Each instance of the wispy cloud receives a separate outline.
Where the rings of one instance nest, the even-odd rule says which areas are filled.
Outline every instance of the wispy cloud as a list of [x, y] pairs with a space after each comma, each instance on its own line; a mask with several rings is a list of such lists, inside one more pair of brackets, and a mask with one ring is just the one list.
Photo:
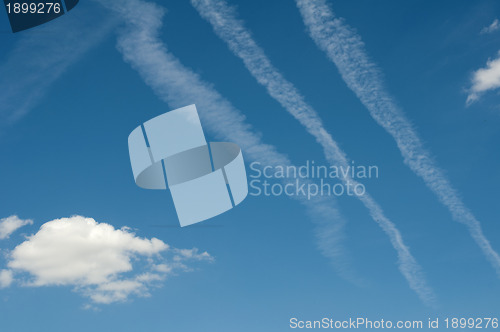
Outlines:
[[483, 27], [483, 28], [480, 32], [480, 34], [486, 34], [494, 32], [500, 30], [500, 22], [498, 19], [494, 19], [494, 20], [489, 26]]
[[23, 32], [19, 41], [15, 44], [13, 49], [2, 61], [0, 68], [0, 124], [9, 124], [16, 121], [35, 107], [47, 92], [51, 85], [75, 63], [83, 57], [90, 49], [98, 44], [116, 24], [115, 18], [103, 15], [93, 7], [91, 11], [82, 8], [61, 17], [48, 24]]
[[397, 106], [385, 88], [376, 65], [370, 60], [365, 51], [364, 44], [354, 30], [344, 23], [343, 19], [337, 18], [324, 0], [296, 0], [299, 10], [313, 40], [328, 56], [335, 64], [347, 85], [357, 96], [369, 111], [374, 120], [381, 126], [394, 138], [406, 164], [416, 173], [437, 196], [440, 202], [448, 208], [454, 220], [465, 225], [471, 235], [500, 276], [500, 258], [483, 233], [480, 223], [465, 205], [442, 171], [436, 164], [431, 155], [424, 147], [417, 133], [401, 110]]
[[[117, 229], [107, 223], [98, 223], [93, 219], [80, 216], [68, 218], [56, 219], [43, 224], [39, 231], [14, 248], [8, 255], [8, 269], [0, 271], [0, 287], [8, 287], [15, 281], [22, 286], [32, 287], [53, 286], [69, 286], [74, 288], [77, 292], [90, 299], [93, 303], [104, 304], [128, 300], [131, 296], [150, 297], [150, 289], [159, 285], [170, 274], [189, 270], [186, 264], [190, 261], [213, 261], [212, 257], [207, 252], [199, 253], [197, 249], [179, 249], [171, 248], [164, 242], [156, 238], [148, 239], [138, 237], [127, 228]], [[179, 251], [185, 254], [179, 256]], [[170, 254], [170, 259], [165, 258]]]
[[[138, 0], [129, 0], [114, 4], [104, 0], [101, 3], [120, 14], [127, 24], [127, 29], [122, 30], [118, 38], [118, 47], [124, 58], [141, 76], [159, 97], [173, 108], [184, 106], [188, 104], [196, 104], [205, 127], [218, 138], [234, 142], [240, 145], [245, 154], [245, 159], [258, 161], [267, 165], [279, 165], [284, 166], [291, 165], [290, 160], [284, 155], [278, 152], [274, 146], [263, 143], [260, 135], [246, 122], [243, 114], [234, 107], [209, 84], [205, 82], [195, 73], [183, 66], [181, 62], [168, 51], [166, 46], [159, 37], [159, 30], [162, 24], [164, 10], [155, 4]], [[341, 231], [345, 222], [338, 209], [334, 199], [317, 197], [310, 201], [301, 196], [302, 202], [308, 209], [318, 227], [318, 247], [324, 255], [331, 259], [339, 274], [349, 280], [356, 282], [360, 280], [350, 267], [345, 251], [340, 244], [343, 236]]]
[[9, 217], [0, 219], [0, 240], [9, 238], [11, 234], [13, 234], [15, 231], [24, 226], [33, 224], [33, 221], [28, 219], [24, 220], [19, 218], [19, 217], [14, 215]]
[[0, 289], [3, 288], [9, 287], [12, 284], [13, 280], [13, 275], [12, 271], [3, 269], [5, 270], [0, 270]]
[[[271, 63], [260, 46], [255, 42], [250, 33], [244, 26], [243, 22], [237, 18], [237, 13], [226, 1], [216, 0], [190, 0], [200, 14], [204, 18], [211, 24], [216, 34], [227, 43], [232, 52], [242, 60], [246, 67], [259, 83], [266, 88], [270, 96], [276, 100], [296, 119], [300, 122], [322, 147], [327, 160], [332, 165], [337, 165], [343, 167], [348, 167], [349, 161], [345, 154], [325, 128], [318, 114], [310, 105], [305, 102], [304, 98], [291, 82], [286, 80], [283, 76]], [[372, 217], [388, 235], [393, 246], [397, 251], [399, 259], [399, 268], [411, 287], [425, 303], [431, 303], [434, 299], [432, 291], [427, 284], [419, 266], [407, 247], [404, 243], [401, 234], [392, 221], [387, 218], [378, 204], [369, 194], [365, 194], [358, 197], [368, 209]], [[347, 174], [342, 180], [346, 184], [358, 185], [356, 181]]]
[[465, 104], [469, 105], [476, 101], [480, 98], [482, 94], [488, 91], [498, 89], [500, 86], [500, 52], [495, 59], [489, 59], [486, 64], [486, 68], [481, 68], [474, 72], [472, 76], [472, 80], [471, 85], [467, 99]]

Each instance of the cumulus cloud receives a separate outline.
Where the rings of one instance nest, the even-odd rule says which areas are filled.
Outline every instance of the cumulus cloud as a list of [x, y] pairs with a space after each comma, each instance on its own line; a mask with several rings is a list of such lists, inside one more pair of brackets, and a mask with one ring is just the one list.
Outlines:
[[179, 261], [188, 260], [188, 259], [200, 261], [205, 260], [211, 261], [214, 259], [206, 252], [201, 252], [201, 254], [197, 248], [192, 248], [194, 249], [175, 249], [173, 250], [176, 255], [173, 257], [174, 261]]
[[24, 226], [33, 224], [33, 221], [28, 219], [26, 220], [21, 219], [17, 216], [14, 215], [9, 217], [1, 219], [0, 220], [0, 239], [6, 239], [10, 237], [10, 235], [20, 228]]
[[[10, 252], [7, 266], [11, 270], [4, 270], [5, 276], [0, 274], [0, 286], [5, 281], [6, 287], [11, 283], [13, 273], [23, 286], [69, 286], [95, 303], [107, 304], [126, 300], [131, 296], [148, 297], [150, 288], [156, 286], [170, 274], [187, 270], [185, 263], [191, 257], [180, 257], [178, 252], [190, 251], [199, 256], [200, 260], [213, 261], [212, 256], [205, 252], [199, 254], [197, 249], [179, 249], [171, 248], [164, 242], [156, 238], [148, 239], [138, 237], [127, 228], [117, 229], [107, 223], [98, 223], [93, 219], [80, 216], [68, 218], [56, 219], [41, 226], [40, 230]], [[172, 255], [171, 260], [165, 255]], [[183, 258], [178, 260], [173, 257]]]
[[481, 68], [474, 72], [472, 78], [471, 87], [469, 90], [469, 94], [467, 98], [466, 104], [469, 105], [479, 99], [481, 95], [487, 91], [496, 89], [500, 87], [500, 51], [497, 58], [488, 60], [485, 68]]
[[4, 288], [8, 287], [12, 284], [13, 280], [13, 276], [12, 271], [8, 270], [0, 270], [0, 288]]
[[497, 19], [495, 19], [490, 25], [483, 28], [480, 32], [482, 34], [486, 34], [494, 32], [500, 29], [500, 21]]

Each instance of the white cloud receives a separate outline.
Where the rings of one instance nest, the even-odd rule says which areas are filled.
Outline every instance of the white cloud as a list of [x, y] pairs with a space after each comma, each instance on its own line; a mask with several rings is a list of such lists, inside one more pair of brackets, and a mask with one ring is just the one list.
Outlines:
[[93, 302], [103, 304], [107, 304], [124, 301], [131, 295], [136, 295], [142, 297], [146, 297], [150, 296], [146, 284], [149, 280], [145, 280], [141, 281], [137, 280], [117, 280], [98, 284], [95, 289], [88, 289], [84, 292], [90, 297]]
[[4, 288], [8, 287], [12, 284], [13, 280], [13, 275], [12, 271], [8, 270], [0, 270], [0, 288]]
[[33, 285], [40, 286], [59, 284], [63, 285], [77, 282], [84, 284], [97, 284], [105, 282], [114, 275], [132, 270], [131, 259], [133, 255], [151, 256], [167, 249], [167, 245], [160, 240], [154, 238], [150, 240], [138, 238], [134, 234], [124, 230], [115, 230], [111, 225], [103, 223], [99, 224], [93, 219], [76, 216], [69, 218], [57, 219], [44, 224], [37, 233], [15, 248], [11, 254], [11, 261], [7, 264], [10, 268], [27, 271], [34, 275]]
[[202, 252], [201, 254], [197, 248], [192, 248], [194, 249], [176, 249], [172, 250], [178, 255], [175, 255], [173, 259], [176, 261], [190, 260], [199, 260], [197, 261], [206, 260], [210, 261], [214, 259], [206, 252]]
[[165, 264], [158, 264], [153, 266], [153, 270], [160, 272], [166, 273], [170, 273], [172, 270], [172, 266]]
[[[148, 239], [138, 237], [127, 228], [117, 229], [107, 223], [98, 223], [93, 219], [79, 216], [58, 219], [45, 223], [38, 232], [19, 245], [10, 253], [8, 265], [10, 271], [20, 275], [19, 280], [27, 273], [21, 285], [34, 287], [43, 286], [70, 286], [96, 303], [106, 304], [126, 300], [132, 295], [144, 297], [149, 295], [149, 289], [155, 282], [164, 280], [168, 274], [176, 269], [183, 268], [184, 264], [172, 260], [170, 264], [161, 254], [171, 252], [177, 256], [177, 249], [172, 249], [164, 242], [156, 238]], [[212, 257], [207, 252], [204, 260], [211, 261]], [[138, 266], [138, 271], [134, 271], [133, 263]], [[164, 267], [160, 269], [154, 268], [159, 265]]]
[[471, 88], [469, 90], [469, 94], [467, 98], [466, 104], [469, 105], [479, 99], [482, 94], [487, 91], [496, 89], [500, 87], [500, 55], [495, 59], [489, 59], [486, 64], [486, 68], [481, 68], [474, 72], [472, 76]]
[[494, 32], [500, 29], [500, 21], [497, 19], [495, 19], [490, 25], [483, 28], [480, 32], [480, 34], [486, 34]]
[[30, 225], [33, 224], [33, 221], [28, 219], [27, 220], [23, 220], [14, 215], [6, 218], [0, 219], [0, 239], [6, 239], [10, 237], [10, 235], [20, 228], [26, 225]]

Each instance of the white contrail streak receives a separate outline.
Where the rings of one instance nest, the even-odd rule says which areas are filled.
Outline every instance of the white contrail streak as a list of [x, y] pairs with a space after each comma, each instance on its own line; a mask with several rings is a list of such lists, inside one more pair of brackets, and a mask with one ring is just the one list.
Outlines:
[[[155, 4], [139, 0], [129, 0], [118, 3], [98, 0], [101, 4], [118, 13], [126, 23], [126, 29], [122, 30], [118, 37], [118, 48], [124, 58], [140, 75], [159, 97], [173, 108], [183, 107], [187, 104], [196, 104], [205, 127], [219, 138], [237, 143], [241, 146], [246, 159], [257, 161], [267, 165], [286, 166], [292, 164], [286, 156], [278, 152], [274, 146], [263, 143], [258, 133], [245, 121], [245, 117], [215, 90], [211, 85], [206, 83], [196, 74], [182, 65], [180, 61], [169, 52], [159, 36], [164, 10]], [[302, 196], [300, 199], [314, 219], [318, 241], [317, 245], [322, 254], [331, 260], [339, 275], [354, 283], [363, 283], [351, 269], [345, 250], [341, 247], [342, 231], [345, 221], [341, 215], [333, 198], [317, 197], [308, 201]]]
[[[236, 18], [236, 11], [223, 0], [190, 0], [193, 5], [204, 19], [210, 23], [219, 37], [226, 42], [233, 53], [242, 59], [246, 67], [259, 83], [266, 88], [270, 96], [276, 100], [293, 116], [300, 122], [322, 147], [325, 155], [330, 164], [346, 167], [350, 164], [345, 154], [324, 127], [322, 122], [316, 111], [305, 102], [304, 98], [291, 82], [286, 80], [282, 75], [271, 63], [263, 51], [252, 38], [251, 34], [244, 26], [243, 22]], [[432, 304], [434, 297], [432, 290], [427, 284], [420, 267], [405, 244], [399, 231], [395, 226], [384, 214], [382, 209], [368, 193], [357, 196], [367, 208], [371, 216], [388, 235], [393, 246], [397, 250], [399, 261], [399, 269], [407, 280], [410, 286], [425, 303]], [[348, 175], [341, 180], [347, 185], [351, 184], [355, 187], [358, 183]]]
[[437, 196], [440, 202], [448, 208], [454, 220], [467, 226], [470, 234], [493, 266], [500, 278], [500, 258], [484, 235], [479, 222], [465, 205], [442, 171], [436, 164], [431, 155], [424, 147], [417, 133], [403, 113], [397, 106], [385, 88], [377, 67], [368, 57], [361, 39], [341, 18], [337, 18], [324, 0], [295, 0], [307, 28], [312, 38], [320, 49], [322, 49], [335, 64], [347, 85], [357, 96], [369, 111], [374, 120], [381, 126], [394, 138], [406, 164], [419, 176], [423, 179], [425, 183]]
[[95, 8], [83, 8], [65, 15], [50, 23], [22, 33], [12, 49], [1, 62], [0, 69], [0, 124], [5, 125], [14, 123], [36, 106], [40, 100], [47, 92], [53, 83], [90, 50], [101, 42], [116, 25], [116, 19], [111, 16], [105, 16]]

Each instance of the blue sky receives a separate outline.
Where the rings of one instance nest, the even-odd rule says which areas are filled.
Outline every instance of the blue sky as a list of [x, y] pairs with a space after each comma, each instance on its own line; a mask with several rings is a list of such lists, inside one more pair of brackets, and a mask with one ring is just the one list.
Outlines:
[[[323, 251], [316, 235], [339, 221], [318, 218], [311, 206], [286, 197], [248, 197], [240, 206], [213, 219], [191, 227], [180, 228], [170, 195], [166, 192], [142, 190], [133, 181], [126, 141], [128, 134], [140, 123], [180, 106], [196, 103], [209, 141], [246, 136], [216, 121], [238, 113], [244, 114], [249, 133], [273, 147], [297, 166], [313, 159], [317, 164], [330, 165], [320, 145], [255, 78], [189, 1], [157, 2], [167, 10], [162, 18], [157, 8], [132, 0], [108, 9], [96, 1], [81, 2], [72, 12], [46, 25], [11, 35], [6, 15], [0, 15], [1, 46], [0, 83], [0, 153], [1, 157], [0, 218], [12, 216], [34, 220], [0, 241], [3, 255], [0, 268], [6, 270], [14, 249], [48, 222], [77, 215], [112, 225], [116, 231], [125, 226], [146, 242], [155, 237], [173, 248], [198, 248], [198, 253], [207, 252], [213, 259], [185, 259], [186, 266], [148, 286], [149, 298], [130, 293], [125, 300], [98, 304], [81, 291], [81, 280], [64, 285], [26, 286], [36, 275], [16, 270], [11, 285], [0, 290], [2, 324], [5, 331], [31, 331], [37, 328], [56, 331], [71, 330], [252, 331], [288, 331], [291, 316], [306, 320], [365, 316], [371, 319], [425, 320], [429, 317], [495, 317], [500, 283], [494, 267], [463, 225], [455, 221], [447, 207], [441, 204], [426, 182], [406, 165], [392, 136], [373, 119], [366, 106], [350, 88], [338, 67], [311, 37], [295, 2], [261, 1], [228, 1], [271, 63], [315, 111], [339, 147], [359, 165], [378, 165], [381, 177], [365, 181], [366, 189], [403, 237], [436, 299], [434, 306], [421, 299], [398, 268], [398, 257], [387, 235], [373, 220], [364, 204], [355, 198], [343, 196], [324, 204], [336, 204], [346, 225], [341, 231], [342, 260], [357, 275], [352, 277]], [[500, 115], [496, 63], [500, 33], [493, 24], [500, 9], [496, 1], [404, 1], [326, 1], [364, 43], [364, 51], [379, 70], [390, 99], [402, 110], [423, 142], [423, 146], [480, 224], [493, 249], [500, 250], [500, 227], [496, 224], [500, 159], [498, 153]], [[148, 31], [167, 48], [149, 50], [147, 40], [137, 39], [136, 31]], [[148, 262], [139, 254], [131, 258], [135, 269], [124, 277], [149, 271]], [[228, 139], [239, 144], [248, 163], [259, 158], [246, 140]], [[167, 53], [167, 65], [155, 73], [150, 70], [158, 61], [147, 56]], [[174, 264], [175, 249], [162, 252], [166, 264]], [[197, 73], [189, 79], [200, 87], [181, 84], [185, 73]], [[215, 103], [202, 104], [216, 93]], [[465, 103], [474, 94], [473, 102]]]

